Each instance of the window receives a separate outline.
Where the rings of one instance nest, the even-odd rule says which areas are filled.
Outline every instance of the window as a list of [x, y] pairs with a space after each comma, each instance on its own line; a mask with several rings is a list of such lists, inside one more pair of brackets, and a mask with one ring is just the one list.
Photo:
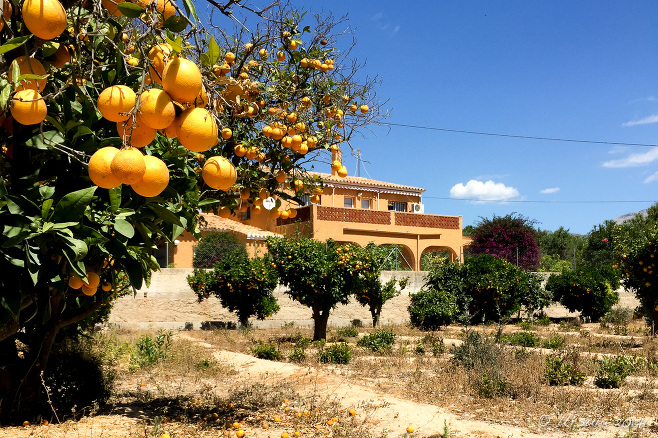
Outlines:
[[347, 208], [354, 208], [354, 198], [349, 197], [345, 197], [344, 200], [344, 207]]
[[371, 204], [370, 199], [362, 199], [361, 202], [361, 208], [364, 209], [369, 209], [371, 208]]
[[302, 205], [305, 206], [311, 205], [310, 195], [308, 194], [304, 194], [300, 196], [300, 200], [302, 201]]
[[403, 202], [389, 201], [388, 204], [388, 210], [391, 211], [406, 212], [407, 210], [407, 203]]

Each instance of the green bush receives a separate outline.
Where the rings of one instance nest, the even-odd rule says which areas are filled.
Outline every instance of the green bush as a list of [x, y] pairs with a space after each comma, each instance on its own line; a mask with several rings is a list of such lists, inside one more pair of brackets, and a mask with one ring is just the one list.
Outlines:
[[321, 349], [318, 353], [318, 360], [322, 363], [343, 364], [347, 364], [350, 362], [352, 355], [352, 348], [348, 344], [343, 342], [343, 343], [332, 344], [328, 347]]
[[408, 307], [411, 325], [422, 330], [436, 330], [443, 326], [449, 325], [453, 321], [459, 310], [455, 296], [450, 292], [445, 290], [432, 288], [428, 289], [423, 289], [415, 294], [411, 295], [411, 302]]
[[470, 384], [478, 396], [490, 398], [495, 397], [507, 392], [510, 388], [507, 382], [504, 370], [505, 357], [503, 347], [495, 343], [494, 339], [485, 334], [468, 331], [462, 344], [452, 349], [453, 356], [451, 360], [453, 364], [463, 367], [467, 373]]
[[539, 338], [534, 334], [530, 332], [516, 332], [511, 334], [504, 337], [504, 341], [512, 345], [526, 347], [535, 347], [539, 345]]
[[395, 342], [396, 336], [394, 332], [384, 329], [380, 329], [375, 332], [365, 336], [358, 340], [357, 345], [370, 350], [376, 353], [381, 353], [390, 350], [392, 346]]
[[594, 384], [600, 388], [618, 388], [629, 375], [638, 370], [646, 366], [646, 362], [642, 359], [635, 356], [627, 356], [619, 355], [615, 357], [608, 357], [603, 359], [599, 359], [595, 361], [598, 365], [597, 374], [594, 380]]
[[509, 384], [503, 380], [499, 376], [491, 377], [486, 373], [483, 373], [480, 378], [472, 382], [472, 384], [478, 396], [488, 398], [494, 398], [506, 394], [509, 390]]
[[633, 309], [626, 307], [615, 307], [606, 313], [600, 320], [600, 324], [602, 328], [611, 328], [615, 334], [624, 335], [628, 335], [628, 326], [632, 320], [634, 315]]
[[261, 359], [272, 360], [280, 360], [282, 356], [278, 350], [275, 345], [258, 341], [258, 343], [251, 348], [251, 353], [256, 357]]
[[561, 349], [565, 344], [565, 338], [557, 334], [554, 334], [548, 338], [543, 341], [541, 345], [544, 348], [555, 350]]
[[337, 329], [337, 335], [343, 337], [349, 338], [358, 336], [358, 330], [354, 327], [343, 327], [345, 328], [341, 328]]
[[433, 334], [428, 334], [421, 339], [418, 343], [423, 345], [423, 349], [429, 346], [431, 352], [434, 356], [438, 356], [444, 353], [446, 348], [444, 342], [443, 338], [438, 336], [434, 336]]
[[551, 355], [546, 358], [546, 365], [545, 374], [550, 386], [577, 385], [581, 385], [584, 381], [586, 377], [584, 373], [580, 372], [574, 364], [569, 362], [563, 355]]
[[438, 263], [433, 266], [427, 277], [427, 285], [429, 289], [440, 290], [453, 296], [457, 307], [457, 312], [447, 314], [454, 318], [458, 312], [461, 316], [484, 321], [498, 320], [507, 317], [516, 312], [523, 306], [531, 313], [542, 309], [551, 303], [551, 296], [541, 286], [541, 278], [536, 274], [529, 273], [509, 263], [503, 259], [494, 257], [490, 255], [467, 257], [463, 265], [449, 262]]
[[290, 353], [288, 357], [291, 362], [295, 362], [299, 363], [303, 362], [307, 359], [307, 355], [306, 354], [305, 349], [304, 349], [300, 347], [294, 347], [292, 352]]
[[149, 335], [144, 335], [140, 337], [136, 344], [137, 350], [131, 357], [130, 361], [132, 369], [151, 365], [162, 360], [166, 359], [171, 342], [172, 331], [159, 330], [157, 334], [153, 337]]
[[558, 275], [554, 274], [549, 277], [545, 288], [552, 292], [554, 297], [570, 311], [581, 311], [581, 316], [597, 320], [610, 310], [620, 300], [617, 292], [612, 290], [609, 280], [597, 270], [592, 268], [582, 268], [576, 271], [566, 271]]
[[203, 236], [200, 240], [198, 245], [194, 248], [193, 265], [194, 268], [206, 269], [213, 268], [216, 263], [225, 264], [225, 257], [227, 260], [239, 257], [248, 257], [247, 252], [244, 244], [239, 241], [233, 234], [225, 233], [210, 233]]

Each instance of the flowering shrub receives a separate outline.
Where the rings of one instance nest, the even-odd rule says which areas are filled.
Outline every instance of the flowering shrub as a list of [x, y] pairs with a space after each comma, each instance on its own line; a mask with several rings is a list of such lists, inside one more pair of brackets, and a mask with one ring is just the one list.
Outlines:
[[502, 217], [495, 216], [491, 219], [484, 218], [473, 230], [471, 237], [472, 241], [468, 248], [468, 254], [475, 255], [489, 254], [503, 259], [526, 270], [535, 270], [539, 267], [540, 253], [532, 221], [522, 216], [513, 213]]

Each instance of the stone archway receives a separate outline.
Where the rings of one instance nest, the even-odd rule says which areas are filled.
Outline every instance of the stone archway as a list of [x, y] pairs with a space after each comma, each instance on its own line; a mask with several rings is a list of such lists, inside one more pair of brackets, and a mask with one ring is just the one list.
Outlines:
[[416, 263], [415, 255], [411, 249], [408, 246], [396, 243], [384, 243], [377, 246], [384, 247], [391, 247], [391, 253], [389, 256], [389, 260], [395, 260], [394, 265], [395, 263], [396, 268], [392, 270], [409, 270], [413, 271], [417, 270]]

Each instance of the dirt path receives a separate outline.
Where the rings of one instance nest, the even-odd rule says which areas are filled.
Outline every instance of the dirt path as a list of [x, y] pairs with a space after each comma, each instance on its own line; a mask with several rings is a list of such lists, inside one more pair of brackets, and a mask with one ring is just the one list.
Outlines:
[[[382, 393], [365, 386], [342, 371], [339, 367], [318, 369], [313, 367], [304, 367], [293, 364], [263, 360], [244, 354], [222, 350], [216, 350], [212, 353], [218, 361], [230, 365], [240, 374], [235, 378], [245, 381], [276, 383], [285, 382], [290, 383], [300, 395], [308, 397], [318, 397], [337, 401], [346, 408], [367, 404], [376, 408], [359, 412], [360, 419], [372, 426], [370, 430], [374, 433], [396, 437], [402, 436], [407, 425], [413, 425], [416, 430], [415, 436], [428, 437], [442, 437], [445, 422], [448, 426], [451, 437], [506, 438], [564, 437], [567, 433], [572, 437], [609, 438], [628, 431], [613, 426], [603, 427], [585, 427], [578, 431], [569, 432], [563, 428], [557, 428], [556, 420], [538, 415], [536, 430], [523, 429], [496, 421], [487, 421], [486, 412], [482, 412], [480, 419], [468, 418], [464, 415], [450, 412], [435, 405], [417, 402]], [[179, 338], [188, 340], [209, 349], [214, 349], [212, 345], [185, 334], [180, 334]], [[550, 421], [549, 425], [540, 426], [540, 422]]]

